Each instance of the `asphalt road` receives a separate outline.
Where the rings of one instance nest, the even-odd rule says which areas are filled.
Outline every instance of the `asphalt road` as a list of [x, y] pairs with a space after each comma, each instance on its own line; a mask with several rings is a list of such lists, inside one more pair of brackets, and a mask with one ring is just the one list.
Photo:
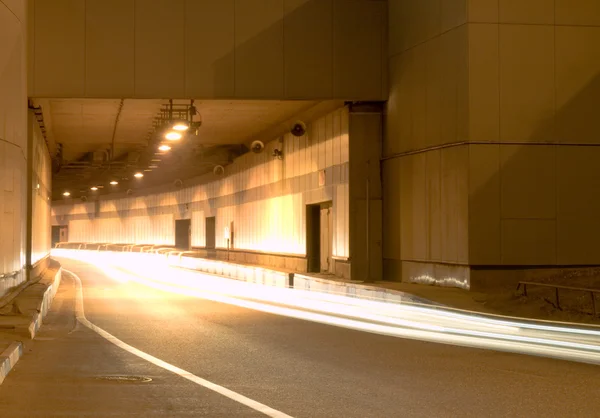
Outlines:
[[[127, 344], [179, 368], [293, 417], [548, 417], [595, 417], [600, 415], [600, 369], [596, 366], [535, 357], [435, 344], [378, 335], [269, 314], [224, 304], [157, 291], [137, 284], [116, 282], [89, 265], [70, 260], [60, 260], [64, 267], [77, 273], [82, 278], [85, 313], [88, 320]], [[0, 388], [0, 417], [127, 417], [131, 416], [190, 417], [264, 416], [259, 412], [123, 350], [75, 320], [75, 280], [65, 275], [57, 297], [38, 339], [29, 344], [25, 354]], [[123, 382], [104, 379], [115, 375], [149, 377], [152, 382]]]

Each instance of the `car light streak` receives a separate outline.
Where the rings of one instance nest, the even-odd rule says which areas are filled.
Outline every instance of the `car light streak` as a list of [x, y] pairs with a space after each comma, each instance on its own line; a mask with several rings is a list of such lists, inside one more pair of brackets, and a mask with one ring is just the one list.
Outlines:
[[123, 283], [133, 282], [166, 292], [206, 299], [275, 314], [386, 335], [456, 345], [551, 357], [575, 361], [600, 364], [600, 334], [598, 330], [523, 321], [514, 318], [492, 317], [462, 311], [458, 312], [437, 307], [362, 299], [341, 295], [249, 283], [176, 267], [164, 255], [133, 253], [122, 253], [64, 250], [53, 250], [54, 256], [71, 258], [92, 264], [103, 271], [109, 277]]

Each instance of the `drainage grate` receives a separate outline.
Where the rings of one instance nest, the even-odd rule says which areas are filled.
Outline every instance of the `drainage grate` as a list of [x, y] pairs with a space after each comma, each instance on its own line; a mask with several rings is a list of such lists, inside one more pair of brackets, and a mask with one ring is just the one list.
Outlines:
[[151, 382], [152, 378], [144, 376], [122, 375], [112, 375], [110, 376], [98, 376], [97, 379], [101, 380], [105, 380], [120, 383], [144, 383]]

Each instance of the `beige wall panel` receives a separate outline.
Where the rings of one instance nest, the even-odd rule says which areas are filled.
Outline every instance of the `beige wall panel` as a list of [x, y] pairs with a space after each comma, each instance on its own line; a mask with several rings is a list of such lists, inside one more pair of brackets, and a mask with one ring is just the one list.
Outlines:
[[402, 206], [401, 215], [401, 229], [403, 233], [401, 246], [402, 248], [402, 259], [421, 260], [426, 260], [428, 251], [427, 249], [428, 235], [427, 224], [426, 165], [426, 161], [425, 154], [416, 154], [402, 158], [401, 167], [401, 202]]
[[556, 8], [556, 25], [573, 25], [596, 26], [600, 26], [600, 3], [596, 0], [555, 0]]
[[184, 97], [185, 73], [184, 57], [185, 51], [184, 46], [186, 42], [184, 29], [185, 15], [185, 0], [136, 0], [135, 9], [135, 91], [136, 97], [160, 98], [175, 97]]
[[460, 147], [452, 147], [443, 149], [441, 155], [441, 202], [442, 224], [441, 228], [442, 234], [442, 262], [466, 262], [468, 255], [468, 238], [467, 234], [468, 220], [468, 149], [465, 145]]
[[554, 125], [555, 107], [554, 98], [555, 94], [554, 73], [554, 27], [548, 26], [526, 25], [500, 25], [500, 128], [501, 140], [505, 142], [524, 141], [547, 142], [554, 142], [556, 137]]
[[427, 126], [428, 118], [428, 108], [427, 95], [423, 93], [427, 92], [427, 50], [424, 44], [412, 48], [413, 57], [414, 73], [413, 78], [414, 84], [411, 90], [410, 104], [412, 111], [411, 117], [412, 137], [412, 144], [411, 149], [417, 149], [422, 148], [428, 145], [429, 141], [426, 135], [428, 130]]
[[134, 69], [135, 63], [134, 40], [134, 10], [135, 0], [86, 0], [85, 5], [85, 58], [86, 62], [85, 73], [85, 97], [134, 97]]
[[557, 152], [557, 166], [556, 170], [557, 184], [557, 210], [559, 220], [568, 220], [583, 219], [588, 220], [600, 218], [600, 176], [598, 168], [598, 161], [600, 161], [600, 147], [558, 147]]
[[185, 31], [185, 90], [186, 96], [198, 98], [222, 97], [234, 97], [234, 9], [235, 0], [186, 0]]
[[555, 264], [557, 259], [556, 254], [556, 220], [525, 219], [502, 220], [502, 263], [505, 265], [548, 265]]
[[600, 120], [597, 116], [597, 112], [600, 105], [600, 27], [558, 27], [556, 29], [556, 118], [557, 134], [559, 141], [567, 143], [600, 143]]
[[409, 4], [410, 5], [409, 0], [388, 0], [388, 49], [387, 53], [390, 58], [395, 56], [403, 52], [408, 49], [407, 24], [410, 20]]
[[[26, 35], [27, 37], [27, 81], [28, 97], [33, 96], [34, 89], [35, 71], [35, 0], [27, 2], [27, 29]], [[21, 2], [25, 5], [25, 0], [15, 0]]]
[[426, 186], [427, 200], [427, 205], [426, 209], [428, 226], [427, 225], [428, 241], [427, 245], [428, 251], [428, 259], [432, 261], [442, 261], [442, 238], [441, 183], [441, 158], [442, 150], [433, 150], [425, 154], [426, 162], [426, 170], [427, 182]]
[[501, 205], [500, 182], [500, 145], [469, 145], [469, 152], [469, 263], [476, 265], [489, 264], [498, 266], [501, 262], [500, 239], [500, 221], [501, 217], [500, 210]]
[[387, 98], [387, 91], [383, 92], [383, 80], [384, 70], [382, 66], [382, 56], [385, 52], [384, 48], [385, 44], [383, 28], [385, 24], [387, 3], [379, 1], [349, 0], [334, 0], [333, 15], [333, 94], [335, 98], [351, 99], [358, 98], [365, 100], [379, 100]]
[[0, 4], [0, 128], [0, 139], [15, 145], [22, 150], [24, 159], [27, 141], [27, 125], [26, 78], [24, 73], [25, 65], [25, 47], [24, 34], [19, 23], [11, 12]]
[[403, 159], [398, 158], [384, 161], [382, 165], [383, 209], [383, 225], [385, 226], [383, 230], [383, 257], [387, 259], [395, 259], [399, 260], [401, 257], [401, 239], [402, 235], [401, 224], [401, 211], [402, 205], [408, 203], [401, 200], [401, 192], [400, 188], [401, 180], [401, 172], [400, 167]]
[[556, 0], [499, 0], [499, 22], [504, 23], [543, 24], [549, 25], [553, 25], [555, 20], [555, 4]]
[[345, 107], [339, 110], [341, 116], [341, 164], [349, 162], [349, 111], [347, 107]]
[[235, 89], [236, 97], [255, 98], [281, 98], [284, 93], [284, 69], [283, 12], [283, 0], [235, 0]]
[[410, 11], [409, 20], [407, 23], [407, 33], [408, 43], [411, 47], [427, 41], [440, 34], [441, 30], [442, 16], [442, 5], [440, 0], [420, 0], [409, 5]]
[[443, 55], [444, 68], [446, 72], [446, 76], [443, 80], [441, 93], [442, 97], [442, 143], [451, 143], [466, 140], [468, 135], [468, 32], [466, 25], [443, 34], [441, 38]]
[[390, 92], [386, 113], [386, 132], [384, 140], [383, 149], [384, 156], [387, 156], [402, 152], [411, 148], [413, 141], [412, 130], [411, 126], [412, 122], [411, 91], [414, 87], [413, 78], [415, 66], [413, 64], [413, 51], [410, 50], [405, 53], [390, 58]]
[[468, 0], [441, 0], [441, 33], [448, 31], [462, 25], [467, 22], [467, 8]]
[[467, 0], [468, 14], [468, 22], [487, 23], [497, 23], [499, 18], [499, 0]]
[[[30, 113], [28, 124], [31, 130], [32, 139], [31, 143], [32, 167], [31, 189], [32, 195], [32, 214], [31, 219], [32, 225], [31, 236], [31, 263], [34, 264], [44, 257], [49, 253], [51, 246], [51, 212], [49, 199], [51, 192], [51, 162], [48, 150], [38, 124]], [[22, 213], [16, 214], [22, 218]], [[20, 223], [25, 220], [19, 219]]]
[[499, 106], [499, 56], [498, 52], [499, 34], [499, 28], [497, 24], [476, 24], [469, 24], [469, 141], [488, 141], [495, 142], [499, 141], [499, 123], [500, 119]]
[[325, 121], [326, 137], [325, 141], [326, 155], [326, 166], [330, 168], [333, 164], [333, 154], [334, 150], [333, 145], [333, 118], [331, 114], [326, 116]]
[[34, 39], [35, 45], [34, 96], [41, 97], [84, 97], [85, 67], [85, 2], [81, 0], [35, 0], [35, 27]]
[[426, 56], [425, 69], [426, 79], [426, 83], [423, 89], [427, 94], [423, 95], [423, 91], [416, 93], [425, 96], [426, 100], [426, 124], [424, 142], [421, 146], [432, 146], [442, 144], [442, 115], [443, 111], [442, 102], [442, 87], [446, 76], [445, 71], [443, 58], [444, 54], [442, 50], [442, 41], [441, 37], [435, 37], [424, 45]]
[[556, 150], [554, 146], [503, 145], [500, 149], [501, 163], [501, 214], [503, 219], [525, 218], [534, 219], [554, 219], [556, 215]]
[[289, 99], [314, 98], [328, 98], [333, 96], [333, 36], [332, 27], [333, 9], [333, 0], [284, 0], [284, 8], [285, 16], [284, 20], [285, 76], [285, 91], [284, 96]]
[[583, 216], [575, 218], [559, 218], [557, 238], [558, 256], [557, 263], [561, 265], [598, 265], [598, 236], [600, 236], [600, 221], [597, 216], [593, 218]]

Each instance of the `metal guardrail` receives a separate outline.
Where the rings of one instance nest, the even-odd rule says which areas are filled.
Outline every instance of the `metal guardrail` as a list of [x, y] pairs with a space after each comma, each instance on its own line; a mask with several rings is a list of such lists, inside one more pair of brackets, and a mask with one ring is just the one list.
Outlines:
[[578, 287], [545, 283], [536, 282], [520, 281], [517, 286], [517, 292], [523, 285], [523, 296], [527, 296], [527, 285], [532, 286], [532, 285], [544, 287], [550, 287], [555, 289], [556, 307], [561, 310], [560, 304], [559, 289], [564, 289], [568, 290], [585, 292], [590, 294], [591, 298], [593, 313], [594, 316], [598, 316], [595, 297], [595, 293], [600, 293], [600, 289], [595, 289]]

